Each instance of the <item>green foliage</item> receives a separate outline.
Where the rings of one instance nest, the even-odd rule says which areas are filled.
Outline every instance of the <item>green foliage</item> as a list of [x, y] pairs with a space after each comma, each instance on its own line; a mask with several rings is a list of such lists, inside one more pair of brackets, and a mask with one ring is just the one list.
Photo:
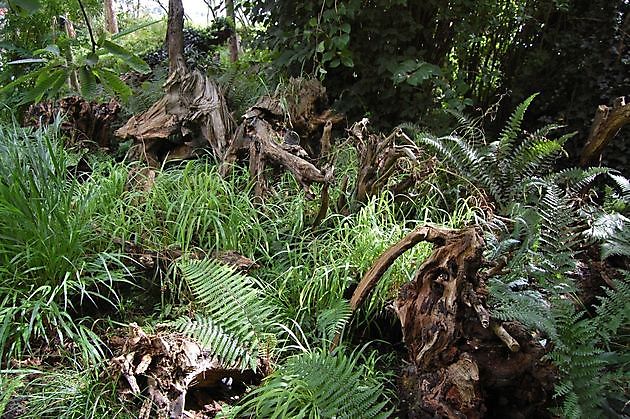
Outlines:
[[[119, 62], [136, 72], [145, 73], [150, 71], [148, 65], [135, 54], [103, 36], [90, 50], [86, 45], [62, 37], [45, 47], [32, 52], [33, 58], [22, 59], [11, 61], [7, 65], [29, 65], [38, 63], [43, 65], [13, 80], [0, 89], [0, 93], [4, 98], [19, 97], [19, 104], [25, 104], [39, 101], [45, 98], [55, 98], [66, 86], [66, 80], [78, 79], [78, 86], [70, 86], [70, 89], [78, 88], [81, 95], [89, 99], [95, 98], [99, 92], [99, 83], [111, 94], [120, 96], [124, 100], [128, 99], [131, 94], [131, 89], [120, 78], [117, 72], [108, 67], [112, 64]], [[76, 47], [78, 51], [72, 51], [72, 46]]]
[[545, 176], [551, 172], [553, 164], [562, 151], [562, 145], [572, 134], [564, 135], [555, 140], [546, 137], [559, 126], [550, 125], [526, 135], [518, 141], [522, 134], [521, 126], [525, 112], [536, 95], [532, 95], [516, 109], [496, 141], [486, 144], [482, 132], [478, 131], [474, 125], [465, 126], [460, 130], [464, 136], [454, 135], [436, 138], [408, 124], [402, 127], [412, 133], [418, 143], [427, 147], [439, 157], [443, 162], [452, 167], [472, 184], [481, 189], [496, 202], [500, 211], [505, 211], [512, 202], [523, 202], [527, 187], [533, 178]]
[[242, 403], [226, 415], [230, 417], [241, 417], [245, 416], [271, 418], [289, 417], [296, 418], [356, 418], [360, 417], [371, 418], [388, 418], [392, 412], [387, 410], [389, 401], [379, 376], [361, 363], [361, 354], [354, 353], [347, 355], [343, 350], [338, 348], [332, 354], [325, 350], [312, 350], [289, 357], [278, 369], [265, 379], [264, 384], [250, 393]]
[[488, 104], [493, 96], [500, 90], [506, 74], [512, 74], [511, 65], [518, 69], [520, 55], [536, 36], [547, 14], [560, 6], [552, 0], [538, 2], [514, 1], [505, 2], [460, 0], [447, 2], [435, 0], [420, 2], [379, 0], [365, 3], [359, 0], [340, 2], [326, 1], [300, 1], [269, 1], [244, 2], [243, 6], [254, 23], [261, 23], [266, 30], [262, 38], [266, 45], [277, 52], [277, 63], [294, 76], [304, 72], [324, 77], [326, 86], [333, 97], [339, 98], [337, 106], [355, 120], [367, 114], [378, 124], [392, 126], [404, 120], [417, 121], [444, 129], [445, 109], [462, 111], [474, 103]]
[[117, 396], [114, 383], [105, 383], [99, 377], [97, 369], [63, 369], [53, 371], [27, 370], [13, 370], [3, 371], [3, 377], [0, 381], [0, 389], [6, 390], [0, 398], [0, 415], [4, 414], [8, 417], [35, 418], [60, 418], [67, 419], [92, 418], [97, 419], [106, 417], [111, 418], [129, 418], [136, 417], [128, 406], [121, 404]]
[[264, 297], [259, 288], [248, 278], [225, 265], [211, 260], [182, 261], [178, 263], [183, 279], [190, 288], [193, 295], [194, 308], [197, 313], [194, 318], [183, 317], [172, 323], [175, 328], [199, 341], [203, 348], [212, 352], [227, 366], [237, 366], [242, 369], [257, 369], [258, 355], [266, 350], [268, 339], [267, 335], [273, 331], [277, 316], [274, 309]]
[[67, 179], [68, 155], [59, 144], [57, 126], [31, 133], [28, 129], [1, 126], [0, 131], [0, 252], [0, 311], [2, 319], [0, 326], [1, 358], [20, 355], [31, 349], [31, 344], [39, 339], [48, 342], [55, 338], [62, 347], [70, 340], [74, 341], [86, 360], [102, 357], [99, 340], [90, 327], [72, 317], [70, 313], [87, 304], [115, 305], [118, 297], [113, 287], [116, 283], [125, 281], [119, 255], [107, 253], [89, 224], [99, 190], [80, 187], [76, 179]]

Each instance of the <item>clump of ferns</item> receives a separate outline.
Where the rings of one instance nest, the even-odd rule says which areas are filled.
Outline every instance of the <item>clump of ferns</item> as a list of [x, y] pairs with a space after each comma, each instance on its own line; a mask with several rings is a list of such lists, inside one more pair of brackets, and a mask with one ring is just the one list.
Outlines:
[[[495, 221], [495, 232], [488, 235], [489, 252], [486, 258], [501, 261], [505, 266], [498, 275], [489, 279], [490, 302], [493, 316], [502, 320], [516, 320], [535, 330], [540, 331], [551, 340], [549, 359], [559, 368], [560, 378], [556, 386], [556, 395], [561, 401], [561, 416], [574, 418], [601, 416], [602, 412], [628, 382], [628, 353], [623, 348], [627, 347], [627, 331], [621, 331], [630, 318], [628, 273], [624, 273], [623, 278], [613, 280], [614, 288], [606, 289], [593, 318], [585, 311], [577, 308], [574, 274], [580, 249], [589, 244], [585, 239], [585, 232], [602, 240], [602, 246], [614, 246], [613, 238], [624, 233], [627, 222], [615, 217], [611, 222], [596, 223], [602, 219], [607, 220], [610, 214], [603, 214], [589, 227], [595, 206], [583, 198], [588, 195], [588, 187], [599, 174], [606, 173], [606, 169], [574, 169], [532, 180], [526, 202], [511, 206], [511, 220], [504, 223], [503, 230], [497, 229], [499, 222]], [[616, 198], [628, 195], [627, 180], [616, 175], [611, 175], [620, 191]], [[629, 248], [615, 246], [614, 254], [630, 255]]]
[[496, 141], [488, 143], [482, 130], [474, 126], [464, 127], [455, 132], [459, 133], [441, 137], [435, 137], [409, 124], [402, 125], [403, 130], [415, 138], [416, 142], [434, 152], [441, 161], [472, 184], [481, 189], [494, 200], [500, 212], [504, 212], [512, 201], [521, 202], [522, 186], [533, 177], [541, 177], [551, 173], [556, 159], [564, 153], [563, 145], [574, 133], [565, 134], [556, 139], [550, 139], [549, 135], [563, 127], [558, 125], [548, 125], [531, 133], [526, 133], [521, 128], [525, 112], [537, 94], [534, 94], [521, 103], [512, 114]]

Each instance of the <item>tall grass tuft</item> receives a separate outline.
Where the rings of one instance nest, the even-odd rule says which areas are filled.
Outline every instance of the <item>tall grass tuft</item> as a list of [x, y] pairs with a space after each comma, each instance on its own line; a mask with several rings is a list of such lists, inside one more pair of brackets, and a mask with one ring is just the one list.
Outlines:
[[58, 123], [36, 131], [10, 126], [0, 126], [0, 319], [0, 359], [20, 355], [37, 344], [60, 344], [61, 348], [70, 340], [74, 341], [85, 359], [96, 359], [102, 356], [99, 340], [89, 327], [74, 317], [84, 303], [116, 304], [115, 282], [123, 280], [121, 272], [114, 268], [122, 266], [116, 254], [103, 253], [89, 219], [94, 209], [94, 193], [83, 193], [76, 179], [69, 177], [68, 168], [72, 163], [69, 153], [64, 150], [59, 139]]

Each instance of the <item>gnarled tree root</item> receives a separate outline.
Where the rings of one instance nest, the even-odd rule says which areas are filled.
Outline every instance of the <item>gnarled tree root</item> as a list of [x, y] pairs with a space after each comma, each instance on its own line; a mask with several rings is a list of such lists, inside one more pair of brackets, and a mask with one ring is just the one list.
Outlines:
[[549, 399], [553, 386], [553, 370], [540, 360], [547, 350], [517, 323], [500, 325], [491, 321], [485, 306], [486, 288], [479, 270], [482, 264], [483, 239], [479, 230], [473, 227], [460, 230], [423, 226], [413, 231], [378, 258], [359, 284], [351, 300], [351, 306], [354, 311], [366, 300], [380, 278], [397, 257], [421, 241], [428, 241], [434, 245], [434, 252], [418, 269], [412, 281], [402, 286], [393, 305], [399, 318], [408, 355], [408, 364], [403, 370], [398, 384], [408, 417], [480, 418], [490, 410], [495, 417], [515, 417], [515, 412], [546, 416], [541, 402]]

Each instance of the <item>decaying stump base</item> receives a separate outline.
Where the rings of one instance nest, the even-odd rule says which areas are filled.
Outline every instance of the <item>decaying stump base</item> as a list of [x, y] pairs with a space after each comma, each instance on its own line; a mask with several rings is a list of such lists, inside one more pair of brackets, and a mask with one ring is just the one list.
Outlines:
[[218, 401], [228, 398], [234, 384], [238, 383], [258, 384], [266, 372], [266, 363], [260, 362], [260, 371], [244, 370], [224, 365], [201, 348], [198, 344], [178, 333], [148, 335], [137, 324], [130, 324], [129, 336], [124, 338], [118, 337], [110, 339], [110, 344], [118, 355], [110, 360], [109, 370], [112, 375], [121, 377], [118, 389], [120, 397], [127, 400], [142, 396], [144, 400], [139, 415], [140, 419], [157, 418], [181, 419], [189, 417], [214, 417], [221, 407]]
[[399, 385], [404, 417], [417, 418], [546, 417], [545, 402], [549, 400], [553, 390], [553, 369], [540, 360], [546, 351], [539, 341], [517, 323], [501, 323], [493, 321], [484, 305], [487, 293], [480, 269], [484, 244], [480, 231], [474, 227], [460, 230], [423, 226], [413, 231], [381, 255], [359, 284], [351, 300], [351, 306], [354, 311], [366, 299], [388, 267], [403, 253], [421, 241], [428, 241], [434, 245], [433, 253], [419, 268], [412, 281], [402, 286], [393, 305], [401, 323], [403, 338], [407, 351], [408, 363], [402, 369]]

